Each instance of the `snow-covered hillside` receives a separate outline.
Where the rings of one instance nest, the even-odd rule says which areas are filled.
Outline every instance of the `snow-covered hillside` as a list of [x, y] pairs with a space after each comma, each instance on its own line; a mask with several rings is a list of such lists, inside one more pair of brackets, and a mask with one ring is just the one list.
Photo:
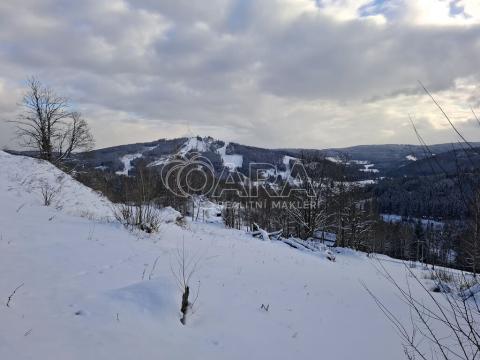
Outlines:
[[[333, 263], [321, 256], [296, 250], [278, 241], [264, 242], [240, 231], [225, 229], [221, 223], [212, 224], [189, 222], [183, 228], [171, 222], [162, 224], [160, 234], [139, 236], [126, 230], [111, 219], [111, 203], [47, 163], [0, 153], [0, 299], [0, 359], [130, 359], [348, 359], [391, 360], [404, 358], [400, 339], [361, 285], [361, 280], [401, 318], [409, 319], [408, 309], [365, 254], [342, 250]], [[199, 262], [192, 279], [192, 291], [200, 293], [185, 327], [179, 322], [180, 294], [172, 274], [178, 251], [184, 245], [187, 254]], [[406, 276], [402, 263], [385, 258], [382, 262], [400, 282]], [[43, 206], [40, 190], [44, 183], [59, 190], [50, 207]]]
[[[51, 164], [43, 161], [21, 156], [12, 156], [0, 150], [0, 162], [2, 170], [0, 177], [1, 195], [10, 194], [19, 202], [16, 210], [19, 214], [23, 208], [43, 204], [44, 200], [43, 193], [49, 193], [51, 200], [51, 206], [67, 214], [91, 218], [108, 220], [113, 218], [111, 203], [100, 195], [89, 188], [84, 186]], [[9, 204], [2, 201], [3, 205], [0, 210]]]

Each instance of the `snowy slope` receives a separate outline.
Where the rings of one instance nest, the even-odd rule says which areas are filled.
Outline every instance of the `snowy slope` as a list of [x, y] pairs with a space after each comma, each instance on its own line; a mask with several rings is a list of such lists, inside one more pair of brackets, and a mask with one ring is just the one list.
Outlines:
[[203, 152], [207, 151], [209, 145], [204, 139], [200, 139], [197, 137], [192, 137], [187, 139], [187, 140], [178, 152], [179, 155], [184, 156], [190, 151]]
[[143, 154], [141, 153], [137, 153], [135, 154], [128, 154], [122, 157], [120, 160], [123, 164], [123, 170], [119, 171], [116, 172], [117, 175], [123, 175], [128, 176], [129, 172], [133, 168], [131, 162], [134, 160], [139, 158], [143, 156]]
[[238, 168], [241, 168], [243, 164], [243, 156], [241, 155], [235, 154], [227, 155], [226, 152], [227, 147], [230, 143], [225, 143], [223, 147], [219, 148], [217, 151], [221, 157], [222, 159], [223, 165], [233, 171], [234, 170]]
[[[239, 231], [226, 229], [220, 224], [188, 223], [184, 229], [172, 223], [163, 224], [158, 235], [139, 237], [127, 231], [118, 224], [99, 220], [110, 217], [110, 203], [64, 174], [61, 192], [53, 207], [43, 207], [34, 188], [40, 178], [54, 185], [61, 172], [45, 162], [0, 153], [0, 268], [0, 299], [4, 304], [17, 286], [9, 307], [0, 306], [0, 359], [60, 359], [64, 360], [107, 359], [319, 359], [404, 359], [403, 352], [398, 336], [360, 284], [361, 279], [401, 317], [408, 319], [408, 310], [364, 254], [344, 250], [333, 263], [311, 253], [296, 251], [280, 241], [264, 242]], [[180, 295], [171, 270], [175, 266], [177, 250], [184, 245], [187, 253], [200, 261], [191, 283], [194, 292], [201, 289], [193, 312], [184, 327], [179, 320]], [[387, 259], [384, 264], [399, 280], [405, 277], [403, 265]], [[269, 305], [267, 311], [261, 309], [262, 304]]]
[[[47, 189], [54, 194], [52, 201], [52, 206], [63, 211], [68, 214], [98, 219], [113, 219], [110, 202], [94, 191], [78, 182], [51, 164], [46, 162], [26, 157], [10, 155], [0, 150], [0, 162], [2, 170], [0, 174], [0, 183], [2, 192], [8, 192], [14, 194], [20, 202], [18, 205], [22, 207], [26, 206], [39, 205], [43, 204], [42, 190]], [[25, 197], [24, 203], [20, 200]]]

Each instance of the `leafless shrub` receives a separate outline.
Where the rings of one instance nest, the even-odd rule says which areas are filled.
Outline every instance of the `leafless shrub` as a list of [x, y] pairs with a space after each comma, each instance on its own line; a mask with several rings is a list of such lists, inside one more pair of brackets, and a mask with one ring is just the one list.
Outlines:
[[429, 271], [425, 274], [424, 274], [423, 278], [435, 281], [440, 281], [446, 283], [452, 283], [457, 280], [453, 273], [451, 271], [444, 269], [436, 269], [438, 270], [433, 270]]
[[478, 280], [476, 277], [472, 276], [468, 277], [464, 276], [462, 276], [458, 278], [458, 287], [461, 292], [467, 291], [468, 290], [472, 288], [476, 285], [478, 285]]
[[[469, 274], [461, 274], [456, 277], [442, 273], [438, 273], [432, 276], [440, 287], [445, 286], [441, 279], [450, 281], [449, 287], [453, 291], [442, 291], [438, 294], [429, 290], [414, 271], [406, 265], [406, 286], [401, 286], [391, 275], [379, 261], [378, 269], [393, 287], [401, 299], [408, 305], [410, 312], [410, 325], [402, 320], [363, 283], [364, 287], [374, 300], [380, 309], [395, 328], [403, 341], [405, 354], [408, 359], [441, 359], [445, 360], [458, 359], [472, 360], [480, 357], [480, 308], [474, 290], [460, 291], [461, 279], [465, 282], [468, 278]], [[416, 297], [411, 290], [412, 285], [419, 287], [422, 293], [422, 299]]]
[[114, 206], [114, 215], [116, 219], [126, 227], [130, 229], [138, 229], [147, 233], [159, 232], [161, 220], [156, 208], [148, 204], [140, 205], [118, 204]]
[[63, 182], [64, 178], [59, 176], [54, 182], [50, 182], [47, 180], [41, 179], [35, 187], [39, 192], [44, 206], [48, 206], [52, 205], [53, 201], [58, 197], [62, 189]]
[[188, 255], [185, 250], [185, 245], [183, 241], [181, 250], [177, 248], [176, 257], [176, 268], [171, 263], [171, 271], [182, 294], [181, 305], [180, 309], [182, 316], [180, 320], [183, 325], [186, 325], [187, 316], [197, 300], [199, 295], [200, 285], [200, 281], [198, 284], [197, 292], [192, 302], [190, 299], [190, 286], [192, 278], [196, 271], [200, 260], [199, 257]]
[[435, 271], [435, 275], [438, 281], [442, 281], [448, 283], [453, 283], [455, 280], [453, 273], [450, 271], [441, 269]]
[[40, 185], [40, 190], [42, 197], [44, 206], [50, 206], [52, 202], [57, 194], [58, 193], [54, 187], [47, 183], [44, 183]]

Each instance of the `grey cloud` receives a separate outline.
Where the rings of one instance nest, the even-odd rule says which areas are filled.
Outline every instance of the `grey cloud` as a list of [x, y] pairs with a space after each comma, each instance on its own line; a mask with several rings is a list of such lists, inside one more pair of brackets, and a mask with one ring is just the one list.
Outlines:
[[[32, 73], [72, 98], [97, 129], [98, 145], [113, 145], [107, 130], [116, 127], [119, 142], [129, 141], [125, 134], [132, 133], [132, 141], [151, 140], [145, 137], [169, 137], [189, 130], [256, 145], [273, 146], [338, 146], [357, 143], [396, 142], [416, 141], [407, 126], [402, 125], [409, 110], [397, 111], [406, 103], [405, 96], [413, 101], [419, 98], [417, 80], [422, 80], [433, 92], [454, 91], [457, 79], [468, 78], [478, 84], [477, 60], [480, 56], [480, 27], [413, 26], [400, 22], [378, 25], [364, 19], [340, 22], [319, 13], [308, 13], [288, 20], [280, 13], [288, 12], [279, 1], [185, 1], [181, 0], [99, 1], [20, 1], [13, 5], [0, 4], [0, 81], [4, 80], [6, 91], [18, 93], [24, 78]], [[0, 102], [0, 112], [11, 114], [19, 99]], [[0, 144], [7, 144], [8, 125], [0, 125]], [[441, 131], [427, 127], [434, 141], [446, 138]], [[394, 116], [388, 107], [395, 107]], [[136, 125], [139, 136], [133, 134]]]
[[451, 87], [455, 79], [477, 73], [476, 59], [480, 58], [480, 49], [478, 45], [480, 30], [478, 26], [466, 29], [418, 28], [381, 28], [359, 21], [336, 25], [325, 19], [300, 19], [286, 31], [280, 34], [270, 44], [268, 57], [272, 60], [263, 80], [264, 89], [283, 96], [339, 99], [366, 98], [395, 92], [399, 89], [410, 87], [421, 80], [433, 91], [443, 90]]

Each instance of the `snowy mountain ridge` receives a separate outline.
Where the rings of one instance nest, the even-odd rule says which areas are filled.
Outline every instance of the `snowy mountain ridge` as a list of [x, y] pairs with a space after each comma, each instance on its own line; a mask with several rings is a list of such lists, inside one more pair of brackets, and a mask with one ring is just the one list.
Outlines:
[[[417, 145], [367, 145], [344, 148], [320, 149], [269, 149], [256, 147], [205, 137], [196, 136], [173, 139], [162, 139], [151, 142], [116, 146], [78, 154], [72, 160], [75, 165], [80, 167], [112, 172], [122, 175], [127, 175], [135, 172], [136, 165], [141, 164], [151, 167], [160, 167], [174, 157], [185, 157], [188, 153], [195, 152], [200, 154], [210, 160], [220, 174], [225, 166], [229, 170], [237, 170], [243, 172], [246, 176], [246, 170], [253, 163], [267, 163], [277, 166], [280, 172], [286, 171], [284, 157], [300, 158], [304, 156], [324, 158], [330, 162], [333, 168], [345, 159], [349, 160], [350, 170], [362, 179], [375, 178], [389, 174], [415, 172], [418, 166], [411, 166], [415, 162], [422, 163], [425, 159], [425, 149]], [[430, 146], [431, 150], [438, 155], [452, 151], [452, 147], [458, 147], [458, 144], [440, 144]]]

